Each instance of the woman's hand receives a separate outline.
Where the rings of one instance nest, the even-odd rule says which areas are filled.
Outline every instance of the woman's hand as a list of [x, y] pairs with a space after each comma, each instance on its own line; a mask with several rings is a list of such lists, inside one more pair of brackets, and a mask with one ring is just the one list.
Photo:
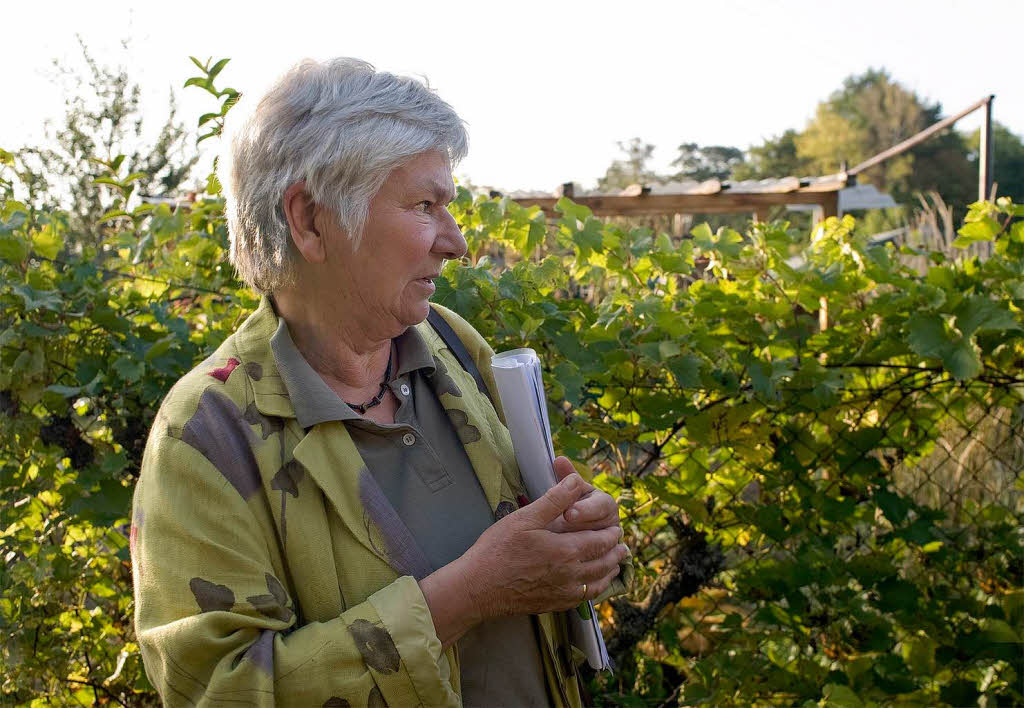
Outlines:
[[[620, 542], [622, 532], [618, 524], [617, 507], [611, 497], [596, 490], [579, 476], [565, 458], [557, 458], [555, 471], [563, 479], [541, 498], [504, 517], [488, 528], [465, 554], [422, 580], [419, 584], [431, 613], [437, 635], [444, 647], [449, 646], [476, 624], [492, 617], [566, 610], [603, 593], [620, 571], [619, 564], [629, 555], [626, 546]], [[564, 516], [573, 509], [580, 514], [569, 521]]]
[[620, 543], [621, 529], [617, 524], [599, 529], [552, 531], [551, 527], [572, 507], [583, 502], [582, 496], [593, 493], [593, 488], [574, 472], [567, 475], [543, 496], [492, 525], [456, 563], [460, 564], [465, 582], [465, 588], [471, 599], [478, 621], [492, 617], [517, 614], [531, 614], [568, 609], [603, 592], [619, 572], [619, 564], [627, 555], [627, 548]]
[[[559, 533], [587, 530], [597, 530], [619, 525], [618, 504], [612, 496], [584, 482], [586, 490], [574, 504], [549, 525], [549, 530]], [[566, 458], [561, 456], [555, 459], [554, 470], [557, 478], [561, 480], [575, 473], [574, 465]]]

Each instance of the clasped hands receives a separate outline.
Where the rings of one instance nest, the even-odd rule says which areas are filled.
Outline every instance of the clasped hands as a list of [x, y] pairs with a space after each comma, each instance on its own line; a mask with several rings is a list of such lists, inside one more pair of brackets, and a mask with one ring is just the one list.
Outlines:
[[508, 515], [490, 527], [459, 561], [474, 613], [479, 620], [503, 615], [532, 614], [569, 609], [604, 592], [619, 572], [619, 565], [629, 554], [623, 543], [617, 504], [611, 496], [587, 483], [574, 469], [568, 458], [558, 457], [554, 466], [559, 482], [540, 498]]

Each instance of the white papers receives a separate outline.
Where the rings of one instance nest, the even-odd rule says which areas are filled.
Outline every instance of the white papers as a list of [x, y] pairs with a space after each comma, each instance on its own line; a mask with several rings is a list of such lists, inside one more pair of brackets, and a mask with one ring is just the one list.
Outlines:
[[[557, 482], [553, 468], [554, 455], [539, 359], [533, 349], [517, 349], [492, 356], [492, 369], [522, 477], [531, 501], [540, 497]], [[568, 614], [574, 644], [584, 651], [589, 665], [596, 670], [611, 670], [611, 664], [593, 605], [589, 600]]]
[[492, 359], [492, 369], [512, 440], [517, 461], [527, 490], [527, 494], [531, 501], [540, 497], [557, 482], [552, 465], [555, 459], [548, 420], [539, 359], [533, 349], [517, 349], [495, 355]]

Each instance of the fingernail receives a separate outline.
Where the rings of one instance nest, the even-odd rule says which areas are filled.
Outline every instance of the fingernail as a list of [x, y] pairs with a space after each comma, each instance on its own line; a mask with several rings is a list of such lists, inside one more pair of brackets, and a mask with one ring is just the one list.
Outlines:
[[573, 508], [566, 513], [566, 517], [568, 521], [575, 521], [579, 516], [579, 512]]

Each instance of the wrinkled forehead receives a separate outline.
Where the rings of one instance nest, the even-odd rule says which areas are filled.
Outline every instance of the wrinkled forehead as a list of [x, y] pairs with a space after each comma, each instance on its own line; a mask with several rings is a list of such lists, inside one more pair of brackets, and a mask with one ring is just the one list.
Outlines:
[[445, 155], [438, 151], [431, 151], [419, 155], [392, 171], [387, 181], [392, 186], [404, 193], [424, 194], [433, 197], [433, 201], [443, 201], [447, 203], [455, 198], [455, 190], [450, 161]]

